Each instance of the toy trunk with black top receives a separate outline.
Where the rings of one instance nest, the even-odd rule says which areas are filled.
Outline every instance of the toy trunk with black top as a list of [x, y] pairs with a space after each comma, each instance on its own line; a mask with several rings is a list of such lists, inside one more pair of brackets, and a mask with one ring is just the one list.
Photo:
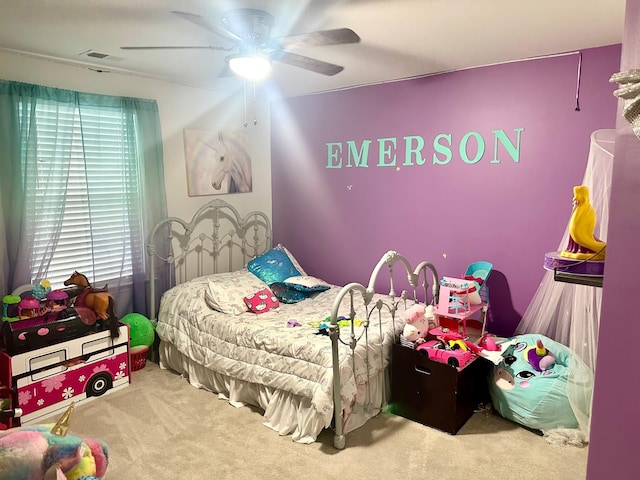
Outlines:
[[1, 329], [1, 342], [8, 354], [13, 355], [37, 349], [83, 336], [89, 333], [100, 331], [94, 326], [84, 323], [73, 307], [69, 307], [62, 310], [48, 312], [38, 316], [19, 320], [2, 322]]
[[434, 428], [453, 434], [457, 433], [474, 412], [478, 406], [488, 400], [487, 381], [490, 369], [487, 361], [476, 356], [463, 367], [459, 368], [429, 359], [425, 353], [394, 343], [392, 353], [392, 391], [390, 409], [393, 413]]

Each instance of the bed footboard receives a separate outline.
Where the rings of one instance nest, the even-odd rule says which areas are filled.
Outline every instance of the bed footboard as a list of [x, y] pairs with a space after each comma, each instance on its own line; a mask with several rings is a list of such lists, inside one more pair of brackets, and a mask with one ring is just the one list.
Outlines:
[[[341, 376], [339, 360], [339, 343], [349, 346], [355, 372], [355, 350], [359, 342], [364, 342], [367, 352], [369, 348], [369, 339], [368, 332], [372, 317], [377, 314], [379, 319], [385, 309], [392, 317], [394, 337], [391, 343], [396, 343], [395, 332], [396, 313], [400, 304], [409, 301], [437, 304], [439, 293], [439, 278], [435, 266], [428, 262], [421, 262], [414, 270], [406, 259], [396, 251], [388, 251], [381, 258], [373, 270], [367, 286], [357, 283], [349, 283], [341, 289], [333, 304], [329, 334], [332, 344], [333, 369], [334, 421], [335, 430], [334, 445], [336, 449], [344, 449], [346, 445], [342, 413], [341, 384]], [[386, 266], [389, 274], [389, 293], [386, 301], [378, 300], [373, 303], [375, 283]], [[400, 296], [396, 296], [394, 281], [394, 266], [399, 263], [406, 271], [409, 288], [413, 290], [412, 300], [407, 290], [403, 290]], [[366, 311], [366, 317], [363, 331], [357, 336], [355, 326], [356, 312], [354, 306], [354, 299], [358, 294], [363, 298]], [[348, 344], [341, 338], [339, 320], [344, 320], [344, 316], [339, 317], [339, 310], [344, 300], [350, 305], [349, 325], [341, 328], [350, 328], [350, 335]], [[386, 387], [383, 382], [382, 404], [378, 405], [367, 404], [367, 408], [381, 410], [386, 406], [387, 396]], [[384, 342], [382, 327], [382, 322], [378, 321], [380, 327], [379, 336], [380, 341]], [[381, 355], [379, 369], [384, 373], [384, 355]], [[371, 368], [367, 355], [366, 359], [367, 379]], [[369, 382], [367, 382], [366, 398], [370, 400], [369, 389]], [[431, 284], [431, 292], [428, 291]]]

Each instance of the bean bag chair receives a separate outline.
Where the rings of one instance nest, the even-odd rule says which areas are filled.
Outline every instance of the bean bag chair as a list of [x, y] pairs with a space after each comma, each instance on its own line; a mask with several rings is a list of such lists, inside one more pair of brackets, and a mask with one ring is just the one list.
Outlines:
[[501, 348], [501, 356], [498, 363], [494, 366], [492, 376], [489, 381], [489, 390], [494, 408], [501, 416], [534, 430], [539, 430], [545, 434], [554, 429], [584, 429], [584, 423], [588, 424], [592, 386], [592, 374], [584, 362], [567, 347], [547, 337], [537, 334], [526, 334], [513, 337], [499, 344]]

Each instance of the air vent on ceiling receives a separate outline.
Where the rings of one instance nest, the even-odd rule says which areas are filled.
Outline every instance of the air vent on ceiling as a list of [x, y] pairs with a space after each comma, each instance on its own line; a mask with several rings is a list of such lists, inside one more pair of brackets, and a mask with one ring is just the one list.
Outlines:
[[88, 50], [84, 52], [82, 52], [78, 55], [82, 56], [89, 57], [93, 59], [102, 60], [107, 59], [110, 61], [119, 61], [123, 60], [123, 57], [119, 57], [104, 53], [99, 52], [92, 50]]

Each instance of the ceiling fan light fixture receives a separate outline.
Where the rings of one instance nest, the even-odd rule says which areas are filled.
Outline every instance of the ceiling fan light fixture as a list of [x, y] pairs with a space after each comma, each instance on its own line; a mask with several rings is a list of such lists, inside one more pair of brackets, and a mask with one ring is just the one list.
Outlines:
[[266, 58], [264, 56], [252, 54], [238, 54], [227, 57], [229, 67], [234, 73], [243, 78], [254, 81], [258, 81], [267, 77], [271, 70], [271, 62]]

